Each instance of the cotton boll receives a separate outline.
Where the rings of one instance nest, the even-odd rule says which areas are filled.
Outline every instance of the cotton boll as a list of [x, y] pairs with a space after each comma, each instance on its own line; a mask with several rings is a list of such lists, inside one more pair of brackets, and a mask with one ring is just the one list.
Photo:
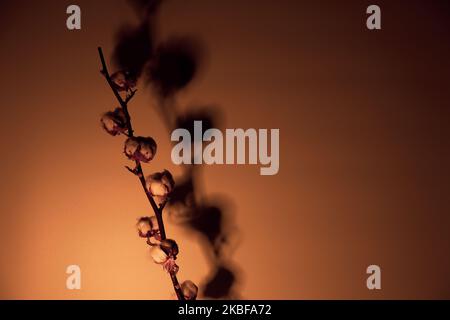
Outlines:
[[136, 77], [131, 74], [130, 72], [126, 71], [118, 71], [111, 75], [111, 79], [113, 83], [116, 90], [120, 92], [123, 91], [134, 90], [136, 86], [136, 81], [137, 83]]
[[150, 189], [149, 191], [155, 196], [163, 196], [167, 195], [168, 192], [166, 186], [160, 181], [155, 181], [150, 184]]
[[179, 252], [179, 249], [177, 244], [174, 240], [170, 239], [165, 239], [161, 241], [160, 246], [163, 251], [170, 257], [176, 258]]
[[142, 146], [141, 150], [140, 151], [140, 152], [142, 155], [144, 159], [149, 159], [149, 160], [153, 158], [153, 151], [150, 147], [146, 146]]
[[125, 133], [127, 131], [126, 120], [124, 111], [120, 108], [117, 108], [113, 111], [111, 111], [106, 113], [102, 116], [101, 121], [103, 128], [110, 134], [114, 136], [115, 136], [121, 133]]
[[150, 217], [142, 217], [138, 219], [136, 226], [138, 233], [139, 236], [143, 238], [147, 238], [147, 244], [152, 245], [158, 245], [161, 239], [159, 231], [159, 227], [158, 222], [156, 216], [152, 216]]
[[126, 140], [124, 148], [124, 152], [127, 157], [132, 160], [136, 160], [147, 163], [152, 160], [156, 152], [157, 148], [156, 142], [153, 138], [149, 137], [131, 137]]
[[141, 217], [138, 221], [136, 225], [137, 230], [140, 237], [146, 238], [151, 237], [153, 228], [151, 219], [149, 218], [151, 217]]
[[107, 132], [113, 135], [115, 135], [114, 128], [115, 130], [115, 125], [116, 125], [113, 118], [108, 114], [104, 114], [106, 115], [102, 116], [101, 121], [104, 128]]
[[186, 281], [184, 281], [181, 285], [181, 290], [185, 299], [188, 300], [195, 300], [197, 296], [198, 290], [198, 288], [192, 281], [188, 280]]
[[125, 141], [124, 150], [125, 155], [130, 159], [133, 159], [134, 156], [139, 147], [139, 143], [136, 137], [130, 137]]
[[159, 245], [157, 245], [150, 248], [150, 254], [154, 262], [158, 264], [163, 264], [167, 261], [168, 257], [166, 253], [163, 251]]
[[175, 186], [175, 182], [170, 172], [166, 170], [162, 172], [155, 173], [147, 177], [146, 184], [147, 188], [152, 195], [160, 202], [164, 202], [168, 196]]
[[156, 152], [157, 147], [156, 143], [153, 138], [149, 137], [144, 138], [140, 136], [139, 141], [140, 147], [139, 151], [140, 155], [140, 161], [147, 162], [153, 159], [154, 156]]
[[169, 193], [173, 190], [175, 183], [173, 178], [169, 171], [165, 170], [163, 173], [161, 180], [162, 184], [166, 187], [167, 193]]

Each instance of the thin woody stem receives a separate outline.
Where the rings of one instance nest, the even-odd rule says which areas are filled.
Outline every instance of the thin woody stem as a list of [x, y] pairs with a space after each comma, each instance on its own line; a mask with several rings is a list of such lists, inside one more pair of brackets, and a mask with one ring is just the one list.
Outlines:
[[181, 290], [181, 288], [179, 284], [178, 280], [176, 276], [176, 274], [171, 272], [170, 274], [173, 286], [177, 296], [178, 300], [185, 300]]
[[[137, 90], [133, 90], [124, 101], [115, 87], [113, 82], [108, 71], [105, 59], [103, 53], [102, 48], [98, 46], [98, 50], [102, 66], [101, 72], [104, 76], [108, 83], [125, 114], [126, 124], [128, 132], [128, 137], [134, 137], [134, 131], [132, 125], [131, 118], [128, 109], [128, 103], [133, 97], [136, 91]], [[157, 219], [160, 235], [162, 240], [166, 239], [166, 236], [163, 218], [162, 215], [163, 207], [158, 207], [151, 194], [147, 188], [144, 173], [141, 164], [139, 160], [135, 160], [135, 173], [138, 177], [146, 195], [154, 212]], [[174, 289], [179, 300], [185, 300], [181, 290], [176, 274], [170, 273], [171, 278]]]
[[[128, 131], [128, 137], [134, 137], [134, 131], [132, 125], [131, 118], [128, 111], [128, 107], [127, 103], [131, 98], [134, 94], [130, 95], [126, 102], [124, 101], [116, 89], [108, 71], [102, 50], [100, 47], [98, 49], [102, 66], [101, 72], [106, 79], [114, 94], [125, 114], [126, 124]], [[139, 160], [135, 160], [136, 169], [136, 174], [138, 177], [150, 203], [155, 213], [158, 223], [159, 228], [161, 233], [161, 238], [164, 239], [166, 238], [164, 224], [162, 220], [162, 214], [149, 191], [147, 189], [146, 185], [145, 178], [141, 164]]]

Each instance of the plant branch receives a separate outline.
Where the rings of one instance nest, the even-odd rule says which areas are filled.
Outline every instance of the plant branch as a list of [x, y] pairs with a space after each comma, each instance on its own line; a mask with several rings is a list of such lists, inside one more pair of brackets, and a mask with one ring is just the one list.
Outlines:
[[[132, 90], [130, 94], [123, 100], [113, 83], [109, 74], [103, 52], [101, 47], [98, 47], [98, 51], [102, 66], [101, 72], [107, 81], [110, 87], [124, 112], [125, 116], [128, 133], [128, 137], [134, 137], [134, 131], [132, 125], [131, 118], [128, 109], [128, 103], [134, 96], [137, 90]], [[154, 200], [150, 192], [147, 188], [144, 173], [141, 164], [139, 160], [135, 160], [135, 169], [133, 170], [127, 167], [127, 169], [138, 177], [146, 195], [154, 212], [157, 219], [161, 240], [166, 239], [166, 236], [163, 218], [162, 216], [163, 206], [159, 207]], [[184, 297], [181, 291], [181, 289], [175, 273], [170, 273], [173, 286], [179, 300], [184, 300]]]

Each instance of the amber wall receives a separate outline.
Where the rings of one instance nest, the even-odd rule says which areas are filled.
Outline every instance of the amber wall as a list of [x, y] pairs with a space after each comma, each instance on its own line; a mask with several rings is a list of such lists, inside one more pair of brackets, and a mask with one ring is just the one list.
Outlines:
[[[158, 20], [160, 39], [172, 34], [192, 34], [204, 44], [205, 54], [199, 74], [189, 87], [175, 98], [182, 111], [198, 105], [210, 105], [220, 114], [221, 128], [280, 128], [280, 172], [274, 176], [260, 176], [258, 166], [210, 166], [202, 169], [199, 186], [206, 201], [220, 202], [236, 229], [236, 248], [230, 259], [237, 280], [233, 289], [240, 298], [302, 299], [373, 298], [450, 298], [449, 161], [450, 7], [446, 1], [376, 1], [382, 8], [382, 31], [370, 32], [365, 27], [367, 1], [244, 1], [172, 0], [162, 5]], [[144, 243], [137, 237], [133, 226], [137, 216], [149, 214], [149, 206], [136, 179], [122, 167], [128, 163], [121, 153], [122, 138], [110, 138], [100, 129], [99, 116], [114, 106], [115, 100], [99, 73], [97, 46], [101, 45], [109, 58], [117, 30], [124, 22], [135, 23], [136, 15], [126, 1], [75, 1], [82, 9], [82, 31], [68, 31], [65, 26], [67, 1], [16, 1], [0, 4], [1, 115], [0, 206], [0, 299], [165, 299], [173, 297], [169, 279], [150, 259]], [[151, 135], [158, 141], [158, 155], [147, 170], [171, 169], [177, 177], [182, 170], [171, 163], [169, 134], [154, 106], [155, 100], [143, 84], [130, 109], [138, 132]], [[199, 238], [171, 222], [166, 231], [180, 243], [180, 277], [203, 284], [211, 269]], [[382, 268], [382, 291], [369, 291], [366, 287], [366, 267], [374, 263]], [[76, 292], [65, 289], [67, 265], [78, 264], [82, 271], [82, 289]]]

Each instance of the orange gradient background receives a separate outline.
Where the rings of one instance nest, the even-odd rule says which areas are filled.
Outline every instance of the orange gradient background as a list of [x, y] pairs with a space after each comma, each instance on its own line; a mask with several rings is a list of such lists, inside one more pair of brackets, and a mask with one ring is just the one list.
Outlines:
[[[377, 1], [382, 10], [382, 31], [369, 32], [365, 25], [367, 1], [244, 1], [172, 0], [162, 5], [158, 20], [161, 40], [172, 34], [193, 35], [200, 39], [208, 51], [199, 76], [177, 98], [177, 104], [186, 110], [192, 105], [214, 105], [222, 116], [221, 128], [280, 128], [280, 172], [274, 176], [259, 176], [259, 165], [204, 166], [201, 175], [201, 187], [204, 197], [227, 203], [227, 210], [239, 230], [238, 245], [231, 258], [238, 277], [235, 289], [242, 299], [309, 299], [450, 298], [449, 161], [450, 7], [446, 1]], [[134, 226], [137, 217], [150, 214], [150, 208], [136, 178], [123, 168], [128, 162], [121, 153], [123, 138], [111, 138], [101, 130], [99, 116], [117, 104], [101, 74], [96, 46], [102, 46], [109, 61], [117, 29], [125, 22], [135, 23], [137, 17], [126, 1], [76, 0], [82, 11], [82, 31], [67, 31], [65, 10], [73, 1], [17, 1], [0, 4], [1, 79], [2, 96], [0, 214], [0, 299], [173, 299], [170, 278], [150, 260], [145, 243], [137, 237]], [[177, 176], [182, 171], [170, 161], [171, 142], [149, 91], [142, 87], [129, 107], [138, 133], [155, 137], [159, 148], [155, 160], [144, 168], [147, 173], [167, 168]], [[166, 232], [180, 244], [179, 277], [203, 284], [211, 270], [198, 239], [178, 225], [168, 222]], [[382, 268], [382, 291], [369, 291], [366, 287], [366, 268], [373, 263]], [[82, 290], [66, 290], [66, 266], [77, 263], [82, 270]]]

